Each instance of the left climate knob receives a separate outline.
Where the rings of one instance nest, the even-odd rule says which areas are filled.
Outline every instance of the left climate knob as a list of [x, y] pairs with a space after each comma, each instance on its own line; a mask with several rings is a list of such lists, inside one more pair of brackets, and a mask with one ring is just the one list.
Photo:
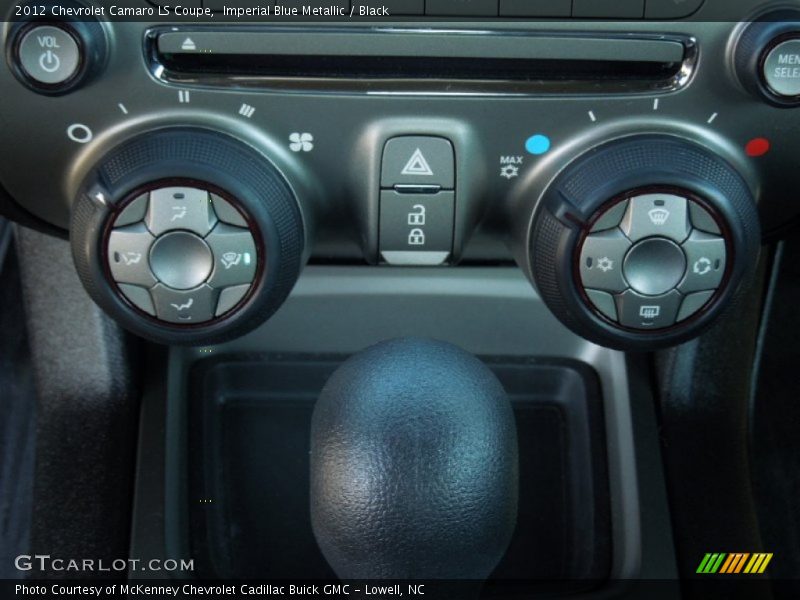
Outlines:
[[302, 210], [286, 179], [268, 159], [246, 144], [221, 133], [192, 128], [177, 128], [152, 132], [130, 140], [109, 153], [90, 173], [74, 205], [71, 226], [72, 251], [78, 272], [91, 297], [124, 326], [147, 339], [170, 344], [196, 344], [218, 342], [243, 334], [264, 321], [281, 305], [296, 281], [302, 265], [305, 237]]

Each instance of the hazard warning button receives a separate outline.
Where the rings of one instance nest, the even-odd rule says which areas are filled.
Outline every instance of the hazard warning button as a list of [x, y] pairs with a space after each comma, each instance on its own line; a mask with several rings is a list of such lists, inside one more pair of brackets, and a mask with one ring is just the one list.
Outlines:
[[404, 136], [393, 138], [387, 141], [383, 152], [381, 188], [401, 188], [405, 186], [437, 187], [441, 189], [453, 189], [455, 181], [454, 152], [451, 142], [444, 138], [428, 136]]

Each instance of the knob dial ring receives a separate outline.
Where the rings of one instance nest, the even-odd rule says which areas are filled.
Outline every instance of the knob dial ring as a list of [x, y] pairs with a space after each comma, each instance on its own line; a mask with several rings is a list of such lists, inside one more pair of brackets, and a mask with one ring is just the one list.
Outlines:
[[[283, 176], [268, 159], [249, 146], [225, 134], [194, 127], [173, 127], [140, 135], [114, 149], [89, 175], [73, 208], [71, 231], [73, 256], [80, 277], [91, 297], [126, 328], [148, 339], [171, 344], [198, 344], [217, 343], [242, 334], [264, 321], [282, 304], [299, 275], [305, 242], [305, 228], [297, 199]], [[255, 272], [249, 290], [232, 305], [226, 297], [226, 310], [218, 315], [207, 314], [201, 319], [187, 320], [166, 317], [153, 290], [156, 279], [142, 283], [153, 295], [155, 310], [144, 310], [131, 301], [129, 283], [112, 273], [109, 241], [120, 223], [128, 224], [126, 209], [145, 193], [153, 194], [170, 186], [208, 190], [211, 199], [216, 195], [235, 208], [242, 222], [228, 229], [248, 232], [253, 237]], [[184, 306], [189, 300], [181, 300], [177, 289], [160, 292], [163, 306]], [[147, 227], [156, 238], [170, 228], [153, 222], [149, 213], [137, 226]], [[216, 268], [204, 286], [211, 285], [212, 291], [198, 289], [198, 293], [215, 294], [237, 282], [225, 281], [215, 288]], [[212, 298], [195, 298], [194, 307], [203, 302], [217, 307], [217, 295]], [[206, 240], [213, 250], [217, 250], [209, 232]], [[163, 294], [173, 294], [168, 302]], [[219, 228], [210, 222], [209, 230]]]
[[[651, 349], [676, 344], [695, 336], [724, 310], [754, 268], [760, 245], [760, 231], [753, 196], [746, 182], [729, 163], [703, 146], [676, 136], [660, 134], [630, 136], [609, 142], [590, 150], [564, 169], [546, 190], [534, 216], [528, 242], [532, 278], [546, 303], [561, 321], [580, 335], [605, 346], [623, 349]], [[660, 326], [645, 330], [628, 327], [612, 320], [590, 298], [582, 282], [580, 266], [581, 249], [596, 223], [617, 204], [646, 193], [669, 193], [697, 202], [711, 216], [724, 240], [727, 259], [724, 276], [712, 300], [691, 317], [665, 327]], [[634, 235], [631, 245], [639, 240]]]

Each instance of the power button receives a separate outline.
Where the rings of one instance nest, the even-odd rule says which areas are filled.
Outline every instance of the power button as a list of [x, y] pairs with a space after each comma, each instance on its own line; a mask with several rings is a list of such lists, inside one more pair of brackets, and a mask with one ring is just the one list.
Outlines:
[[81, 49], [75, 38], [64, 29], [49, 25], [40, 25], [32, 28], [23, 37], [18, 48], [18, 56], [19, 66], [23, 73], [35, 83], [45, 86], [58, 86], [71, 80], [79, 70], [81, 62]]

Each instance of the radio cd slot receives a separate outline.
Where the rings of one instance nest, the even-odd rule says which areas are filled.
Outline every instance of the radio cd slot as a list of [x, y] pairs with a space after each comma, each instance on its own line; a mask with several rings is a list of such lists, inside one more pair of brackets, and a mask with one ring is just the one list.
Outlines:
[[375, 29], [359, 30], [295, 29], [284, 28], [155, 30], [148, 32], [148, 52], [152, 73], [165, 82], [191, 85], [257, 88], [320, 92], [458, 94], [623, 93], [673, 91], [687, 82], [694, 66], [695, 46], [690, 38], [647, 35], [558, 35], [500, 31]]

